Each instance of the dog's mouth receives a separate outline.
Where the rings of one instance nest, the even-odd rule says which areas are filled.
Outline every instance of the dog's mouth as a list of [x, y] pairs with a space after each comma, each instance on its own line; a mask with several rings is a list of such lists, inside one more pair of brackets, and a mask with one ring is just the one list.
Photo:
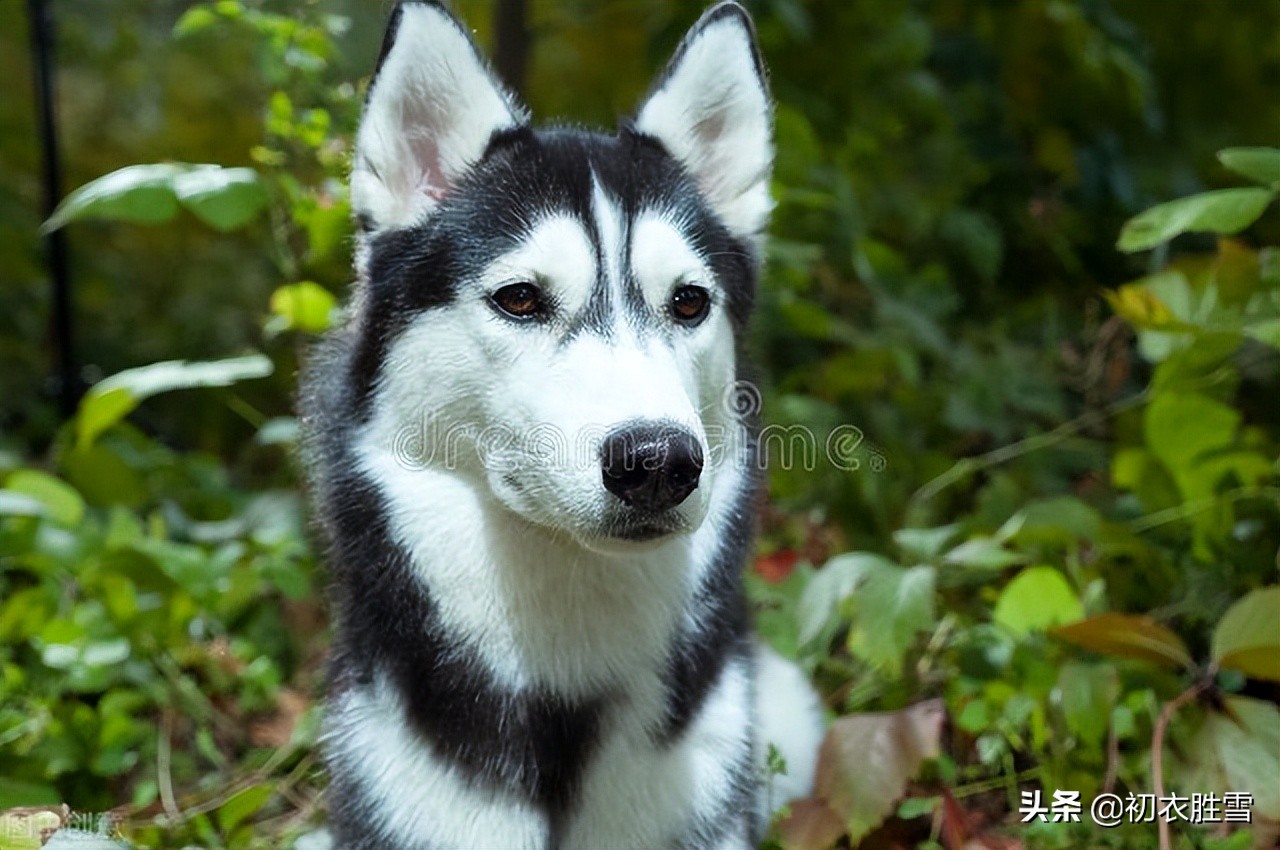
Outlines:
[[692, 531], [690, 521], [676, 512], [672, 511], [658, 515], [635, 516], [625, 514], [613, 516], [593, 534], [579, 538], [583, 545], [590, 549], [604, 553], [612, 553], [644, 550], [661, 544], [679, 535]]
[[637, 523], [629, 523], [613, 529], [609, 535], [614, 538], [634, 542], [645, 542], [655, 540], [684, 531], [683, 524], [668, 522], [641, 521]]

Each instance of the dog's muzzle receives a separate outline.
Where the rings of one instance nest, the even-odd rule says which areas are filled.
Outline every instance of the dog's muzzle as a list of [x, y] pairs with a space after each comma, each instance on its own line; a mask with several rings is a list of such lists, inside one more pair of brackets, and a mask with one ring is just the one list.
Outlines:
[[639, 421], [619, 427], [605, 437], [601, 450], [602, 477], [605, 488], [626, 506], [641, 514], [652, 516], [660, 515], [680, 505], [698, 486], [704, 462], [701, 445], [697, 438], [685, 428], [668, 422]]

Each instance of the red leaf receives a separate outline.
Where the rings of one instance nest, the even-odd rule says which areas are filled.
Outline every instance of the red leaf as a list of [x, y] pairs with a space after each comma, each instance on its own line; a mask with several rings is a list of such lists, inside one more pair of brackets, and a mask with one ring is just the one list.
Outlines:
[[967, 820], [964, 810], [948, 789], [943, 788], [943, 801], [941, 835], [943, 843], [947, 850], [964, 850], [967, 834]]
[[798, 553], [791, 549], [783, 549], [771, 554], [759, 556], [755, 563], [755, 570], [765, 581], [776, 584], [785, 580], [793, 571], [799, 559]]

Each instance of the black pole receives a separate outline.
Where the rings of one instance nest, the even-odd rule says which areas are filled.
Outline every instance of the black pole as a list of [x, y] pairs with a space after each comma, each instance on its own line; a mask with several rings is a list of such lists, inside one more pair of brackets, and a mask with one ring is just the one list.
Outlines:
[[530, 46], [527, 0], [496, 0], [494, 16], [494, 63], [499, 76], [516, 95], [523, 95], [526, 81]]
[[[62, 181], [55, 111], [55, 90], [52, 72], [54, 51], [53, 16], [44, 0], [28, 0], [36, 104], [42, 154], [42, 173], [44, 197], [44, 215], [46, 219], [52, 214], [62, 197]], [[51, 285], [50, 333], [53, 345], [53, 370], [56, 377], [59, 406], [63, 417], [70, 417], [75, 411], [80, 389], [73, 358], [72, 307], [70, 281], [66, 242], [62, 228], [48, 233], [45, 240]]]

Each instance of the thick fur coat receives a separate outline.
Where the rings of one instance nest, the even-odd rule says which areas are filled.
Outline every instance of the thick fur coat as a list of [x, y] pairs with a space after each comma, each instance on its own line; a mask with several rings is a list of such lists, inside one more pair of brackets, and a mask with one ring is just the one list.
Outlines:
[[[431, 848], [747, 848], [762, 837], [771, 806], [808, 789], [820, 730], [816, 701], [798, 670], [755, 642], [740, 575], [750, 547], [757, 474], [753, 414], [737, 402], [744, 369], [740, 344], [752, 306], [769, 203], [771, 109], [750, 20], [735, 3], [713, 7], [694, 27], [634, 118], [613, 136], [572, 129], [532, 129], [524, 109], [495, 81], [461, 25], [436, 3], [404, 2], [394, 10], [359, 132], [350, 190], [358, 224], [357, 285], [344, 320], [313, 354], [304, 378], [303, 413], [307, 466], [330, 554], [337, 627], [324, 741], [331, 777], [331, 829], [337, 850], [427, 850]], [[778, 744], [791, 769], [772, 780], [762, 770], [766, 742]]]

